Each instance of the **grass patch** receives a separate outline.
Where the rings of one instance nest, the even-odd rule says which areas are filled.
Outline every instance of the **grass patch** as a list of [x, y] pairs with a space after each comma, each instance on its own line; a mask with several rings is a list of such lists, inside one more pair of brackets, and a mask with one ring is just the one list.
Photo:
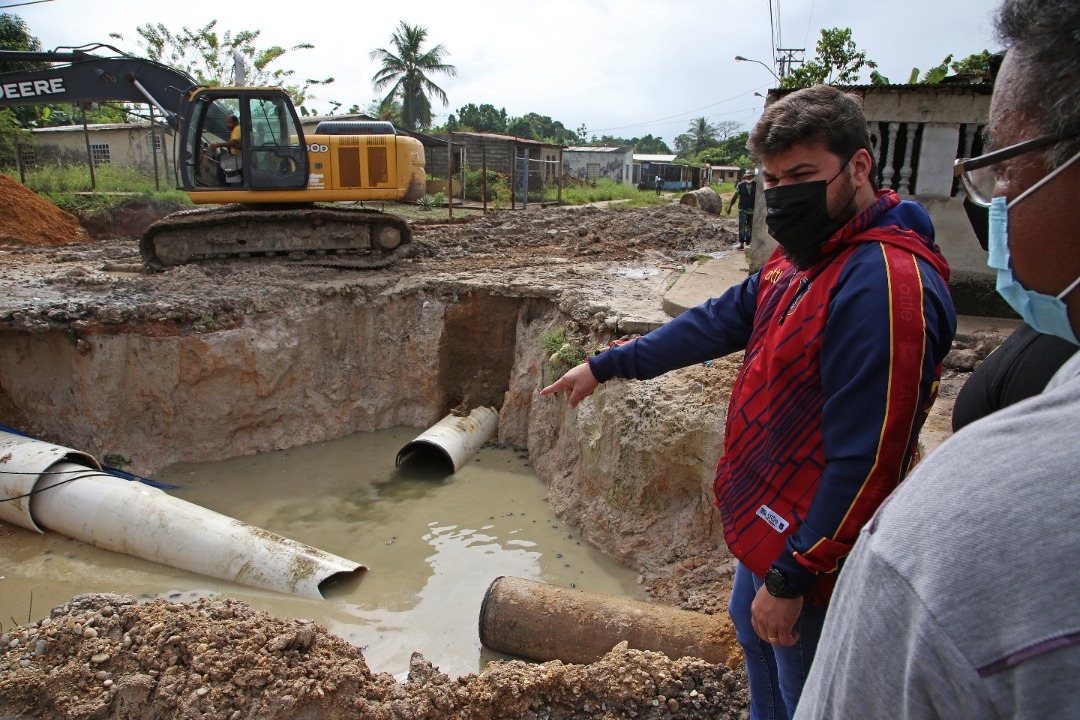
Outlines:
[[[426, 208], [418, 204], [406, 203], [394, 203], [388, 202], [382, 205], [383, 211], [409, 220], [435, 222], [449, 219], [449, 208], [444, 205], [440, 206], [432, 202], [430, 206]], [[472, 209], [464, 209], [455, 205], [453, 211], [453, 216], [455, 220], [460, 218], [483, 214], [482, 210]], [[370, 206], [374, 209], [379, 209], [379, 203], [375, 203]]]
[[[191, 205], [187, 193], [172, 187], [170, 179], [163, 178], [161, 183], [163, 190], [158, 191], [153, 178], [143, 174], [135, 167], [107, 164], [95, 168], [95, 183], [91, 183], [90, 170], [85, 166], [45, 166], [26, 174], [25, 186], [55, 205], [69, 212], [104, 209], [133, 199], [166, 200], [182, 205]], [[3, 172], [17, 181], [21, 178], [17, 170], [7, 169]]]
[[576, 182], [569, 179], [562, 193], [563, 203], [571, 205], [579, 205], [605, 201], [620, 200], [629, 201], [640, 204], [634, 206], [646, 205], [665, 204], [669, 202], [670, 198], [658, 197], [654, 190], [638, 190], [636, 186], [622, 184], [607, 178], [599, 178], [593, 181], [582, 181]]
[[586, 361], [587, 356], [582, 339], [576, 338], [566, 327], [560, 328], [551, 328], [541, 333], [538, 338], [538, 342], [548, 355], [552, 373], [556, 379], [564, 374], [570, 369]]

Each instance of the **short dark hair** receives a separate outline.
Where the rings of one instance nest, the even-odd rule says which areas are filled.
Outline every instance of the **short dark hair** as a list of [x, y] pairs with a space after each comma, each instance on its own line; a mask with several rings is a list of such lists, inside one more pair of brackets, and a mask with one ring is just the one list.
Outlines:
[[[1023, 112], [1046, 134], [1080, 133], [1080, 4], [1075, 0], [1004, 0], [997, 21], [997, 33], [1003, 44], [1016, 54], [1012, 59], [1022, 71], [1023, 81], [1014, 91]], [[1080, 137], [1057, 144], [1046, 153], [1050, 168], [1059, 166], [1080, 150]]]
[[760, 163], [762, 158], [787, 150], [797, 144], [823, 143], [827, 150], [844, 160], [850, 159], [859, 149], [867, 149], [872, 160], [871, 183], [877, 189], [877, 165], [860, 99], [829, 85], [815, 85], [788, 94], [768, 105], [750, 133], [747, 145], [753, 160]]

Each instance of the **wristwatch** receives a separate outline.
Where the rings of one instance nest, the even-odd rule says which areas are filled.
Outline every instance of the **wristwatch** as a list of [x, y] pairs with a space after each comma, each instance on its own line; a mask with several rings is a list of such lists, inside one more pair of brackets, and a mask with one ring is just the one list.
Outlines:
[[802, 596], [802, 593], [790, 587], [785, 576], [782, 571], [772, 566], [765, 574], [765, 586], [767, 590], [772, 596], [783, 599], [791, 599]]

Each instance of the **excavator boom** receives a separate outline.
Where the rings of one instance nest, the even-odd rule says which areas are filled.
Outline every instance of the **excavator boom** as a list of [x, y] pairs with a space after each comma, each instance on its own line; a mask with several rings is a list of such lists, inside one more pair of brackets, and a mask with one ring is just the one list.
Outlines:
[[152, 104], [164, 114], [173, 128], [178, 130], [178, 121], [188, 94], [197, 86], [196, 81], [187, 74], [163, 64], [145, 59], [128, 56], [109, 46], [95, 46], [112, 50], [117, 55], [108, 57], [93, 55], [83, 51], [58, 52], [39, 52], [0, 50], [0, 63], [14, 62], [52, 64], [46, 69], [0, 73], [0, 107], [8, 106], [109, 101]]

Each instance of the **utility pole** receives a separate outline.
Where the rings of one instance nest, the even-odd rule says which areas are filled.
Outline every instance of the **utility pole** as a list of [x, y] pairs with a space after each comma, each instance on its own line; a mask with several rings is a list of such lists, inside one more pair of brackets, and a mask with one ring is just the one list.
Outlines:
[[[777, 61], [780, 79], [784, 78], [791, 70], [791, 65], [796, 64], [803, 64], [803, 59], [801, 53], [805, 53], [805, 49], [790, 49], [777, 48]], [[798, 57], [795, 56], [798, 52]]]

